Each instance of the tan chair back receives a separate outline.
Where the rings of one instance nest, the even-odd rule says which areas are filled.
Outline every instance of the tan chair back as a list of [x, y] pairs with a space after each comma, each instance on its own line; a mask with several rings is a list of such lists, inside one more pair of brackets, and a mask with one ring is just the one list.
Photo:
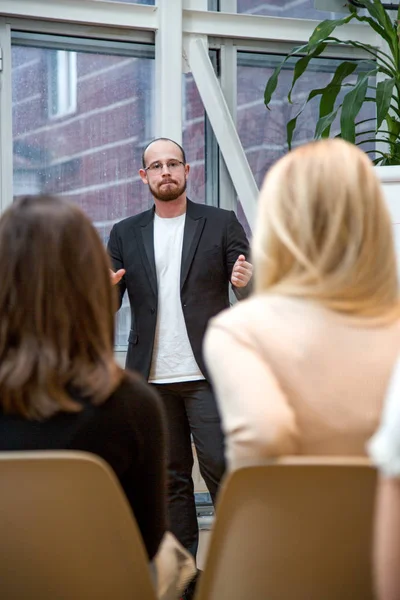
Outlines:
[[288, 457], [266, 465], [246, 467], [231, 474], [224, 483], [217, 507], [217, 515], [206, 563], [195, 600], [242, 600], [246, 599], [281, 600], [372, 600], [371, 555], [373, 513], [376, 473], [366, 458], [306, 458]]
[[154, 600], [155, 596], [144, 546], [133, 515], [118, 481], [109, 466], [99, 458], [87, 453], [62, 451], [50, 452], [0, 452], [0, 595], [2, 600], [21, 600], [30, 598], [40, 600]]

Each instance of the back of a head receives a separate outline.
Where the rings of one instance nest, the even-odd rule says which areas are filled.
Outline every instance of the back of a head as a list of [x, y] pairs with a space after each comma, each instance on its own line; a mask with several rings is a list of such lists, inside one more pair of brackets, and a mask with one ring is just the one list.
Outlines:
[[115, 303], [114, 292], [110, 283], [108, 258], [99, 236], [87, 217], [76, 205], [48, 196], [19, 198], [0, 218], [0, 356], [0, 405], [5, 412], [17, 413], [29, 418], [39, 418], [48, 416], [60, 409], [74, 411], [80, 406], [70, 400], [68, 389], [75, 389], [83, 395], [99, 401], [112, 390], [118, 375], [113, 355], [114, 317]]
[[362, 317], [395, 318], [399, 316], [398, 281], [391, 220], [384, 200], [380, 183], [366, 154], [355, 146], [338, 138], [309, 143], [291, 152], [276, 163], [267, 174], [260, 195], [257, 220], [253, 243], [253, 255], [256, 293], [270, 292], [307, 298], [320, 302], [333, 310]]

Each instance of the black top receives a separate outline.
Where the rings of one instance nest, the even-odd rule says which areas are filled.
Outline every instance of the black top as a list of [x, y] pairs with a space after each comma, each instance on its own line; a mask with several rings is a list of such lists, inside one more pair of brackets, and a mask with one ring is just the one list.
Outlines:
[[87, 402], [83, 403], [84, 409], [79, 413], [58, 413], [51, 418], [44, 421], [31, 421], [18, 416], [5, 415], [0, 411], [0, 451], [25, 450], [47, 450], [62, 449], [86, 451], [99, 455], [112, 467], [118, 478], [132, 508], [139, 527], [150, 559], [155, 555], [162, 537], [166, 529], [166, 491], [165, 432], [161, 404], [155, 391], [138, 377], [125, 374], [124, 379], [108, 400], [99, 406], [94, 406]]

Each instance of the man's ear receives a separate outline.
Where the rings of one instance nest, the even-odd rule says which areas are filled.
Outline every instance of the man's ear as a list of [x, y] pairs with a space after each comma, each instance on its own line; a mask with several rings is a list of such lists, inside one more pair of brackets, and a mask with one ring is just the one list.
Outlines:
[[142, 181], [144, 184], [148, 184], [147, 173], [145, 169], [140, 169], [139, 172], [140, 178], [141, 176]]
[[185, 175], [187, 176], [189, 173], [190, 169], [190, 165], [188, 164], [186, 164], [185, 167]]

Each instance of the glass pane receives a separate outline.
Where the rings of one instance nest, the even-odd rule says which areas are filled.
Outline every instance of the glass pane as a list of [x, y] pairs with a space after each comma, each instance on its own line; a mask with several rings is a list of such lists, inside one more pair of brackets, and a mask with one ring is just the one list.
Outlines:
[[[287, 97], [293, 75], [293, 62], [288, 61], [286, 68], [282, 69], [277, 88], [270, 105], [270, 111], [265, 108], [263, 95], [266, 83], [277, 64], [281, 61], [281, 57], [240, 52], [238, 57], [237, 114], [237, 123], [239, 135], [258, 186], [261, 186], [264, 176], [271, 164], [288, 151], [287, 142], [286, 125], [290, 119], [296, 116], [312, 89], [324, 87], [330, 80], [339, 62], [331, 59], [315, 59], [310, 62], [307, 70], [296, 84], [292, 98], [293, 103], [289, 104]], [[307, 106], [303, 114], [299, 117], [293, 140], [293, 148], [313, 139], [315, 128], [318, 118], [319, 97], [315, 97]], [[358, 121], [375, 117], [375, 103], [368, 102], [363, 105], [358, 117]], [[331, 129], [331, 136], [337, 135], [341, 127], [337, 118]], [[373, 128], [370, 121], [360, 126], [359, 130], [365, 131]], [[344, 93], [338, 95], [336, 106], [340, 104]], [[374, 147], [370, 144], [363, 147], [365, 151]], [[362, 68], [367, 68], [364, 61]], [[239, 212], [244, 216], [240, 207]], [[242, 219], [243, 225], [247, 223]]]
[[[187, 192], [190, 199], [196, 202], [218, 205], [218, 151], [216, 140], [206, 115], [202, 101], [195, 82], [191, 73], [185, 73], [183, 77], [183, 113], [182, 117], [183, 127], [182, 139], [187, 161], [191, 168], [188, 180]], [[216, 69], [217, 51], [210, 51], [210, 57]]]
[[190, 199], [196, 202], [202, 203], [206, 203], [205, 170], [205, 112], [202, 102], [192, 75], [189, 73], [184, 75], [183, 84], [184, 95], [183, 100], [183, 145], [186, 155], [186, 159], [191, 168], [188, 180], [188, 187], [187, 192]]
[[330, 18], [339, 18], [344, 16], [344, 14], [327, 11], [318, 10], [314, 8], [314, 0], [270, 0], [266, 3], [259, 0], [237, 0], [237, 13], [243, 13], [254, 14], [271, 16], [322, 20]]
[[[153, 135], [154, 60], [150, 58], [146, 47], [146, 57], [109, 54], [83, 51], [59, 50], [14, 44], [12, 50], [14, 195], [45, 193], [61, 195], [78, 203], [92, 219], [106, 244], [113, 223], [148, 208], [152, 203], [147, 187], [142, 184], [138, 174], [143, 146]], [[119, 322], [116, 344], [126, 346], [130, 323], [130, 313], [127, 301], [119, 313]]]

